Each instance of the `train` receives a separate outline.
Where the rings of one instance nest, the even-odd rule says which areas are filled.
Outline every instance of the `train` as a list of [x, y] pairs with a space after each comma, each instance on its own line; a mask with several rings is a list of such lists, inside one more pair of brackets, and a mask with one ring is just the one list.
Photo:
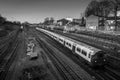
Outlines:
[[36, 29], [41, 31], [49, 36], [63, 45], [69, 49], [74, 53], [72, 54], [77, 54], [79, 56], [87, 63], [91, 66], [94, 67], [100, 66], [104, 66], [105, 65], [107, 61], [106, 52], [101, 50], [102, 49], [99, 49], [89, 45], [83, 43], [72, 39], [58, 34], [41, 28], [36, 28]]

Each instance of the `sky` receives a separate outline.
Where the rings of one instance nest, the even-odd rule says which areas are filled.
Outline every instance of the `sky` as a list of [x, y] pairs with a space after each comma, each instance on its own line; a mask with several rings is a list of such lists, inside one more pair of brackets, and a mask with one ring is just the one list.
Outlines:
[[43, 22], [46, 17], [52, 17], [56, 19], [67, 18], [67, 17], [74, 18], [80, 18], [81, 12], [82, 14], [85, 10], [88, 4], [91, 0], [0, 0], [0, 13], [2, 16], [7, 18], [7, 20], [14, 21], [19, 21], [23, 22], [27, 21], [31, 23], [36, 23]]

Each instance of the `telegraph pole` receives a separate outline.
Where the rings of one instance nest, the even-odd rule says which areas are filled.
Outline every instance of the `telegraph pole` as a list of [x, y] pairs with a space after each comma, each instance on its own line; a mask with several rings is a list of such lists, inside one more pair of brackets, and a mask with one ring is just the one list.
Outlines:
[[115, 32], [118, 28], [117, 23], [117, 18], [119, 17], [117, 17], [118, 5], [120, 5], [120, 2], [118, 0], [114, 0], [116, 1], [115, 8]]

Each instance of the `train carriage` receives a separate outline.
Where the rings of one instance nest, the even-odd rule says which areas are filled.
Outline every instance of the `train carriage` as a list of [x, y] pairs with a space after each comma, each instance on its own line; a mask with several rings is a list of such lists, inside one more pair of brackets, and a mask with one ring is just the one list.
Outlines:
[[74, 42], [70, 41], [72, 40], [66, 39], [65, 40], [64, 45], [70, 49], [71, 51], [72, 49], [72, 45], [73, 47]]
[[59, 38], [59, 42], [62, 44], [64, 44], [64, 38], [60, 36]]

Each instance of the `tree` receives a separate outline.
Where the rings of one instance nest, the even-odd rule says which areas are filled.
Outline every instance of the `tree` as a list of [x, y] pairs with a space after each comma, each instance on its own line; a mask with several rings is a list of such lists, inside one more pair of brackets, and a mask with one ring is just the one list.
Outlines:
[[89, 15], [94, 15], [98, 16], [107, 17], [107, 16], [113, 8], [113, 6], [110, 1], [111, 0], [92, 0], [88, 5], [88, 7], [86, 9], [85, 14], [87, 18]]
[[114, 8], [113, 4], [111, 4], [110, 0], [99, 0], [99, 7], [101, 14], [100, 16], [102, 17], [102, 24], [104, 27], [105, 19], [106, 18], [107, 18], [111, 10], [113, 10], [113, 6]]
[[54, 22], [54, 18], [52, 16], [50, 19], [50, 24], [53, 24]]
[[[118, 5], [118, 2], [117, 2], [118, 0], [93, 0], [89, 3], [88, 7], [86, 8], [85, 14], [87, 18], [88, 16], [90, 16], [90, 15], [95, 15], [100, 17], [102, 17], [102, 23], [104, 26], [105, 18], [107, 18], [108, 17], [108, 15], [111, 11], [115, 11], [115, 21], [117, 26], [117, 21], [116, 20], [117, 20], [116, 14], [117, 15], [117, 8], [119, 7], [117, 6]], [[120, 1], [120, 0], [119, 1]]]
[[0, 16], [0, 25], [4, 23], [6, 20], [6, 18], [1, 16], [1, 13]]
[[44, 23], [44, 25], [49, 25], [49, 18], [47, 18], [49, 17], [45, 18]]
[[46, 25], [50, 25], [54, 23], [54, 18], [53, 17], [49, 18], [47, 18], [49, 17], [45, 18], [44, 23]]
[[87, 17], [91, 15], [98, 15], [99, 13], [98, 9], [99, 5], [99, 4], [96, 0], [92, 0], [88, 5], [85, 11], [85, 16]]

